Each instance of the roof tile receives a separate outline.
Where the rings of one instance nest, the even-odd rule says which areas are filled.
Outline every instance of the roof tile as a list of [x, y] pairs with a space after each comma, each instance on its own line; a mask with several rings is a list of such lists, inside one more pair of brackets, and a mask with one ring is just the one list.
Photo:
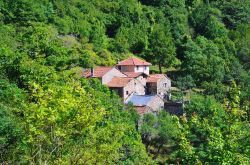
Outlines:
[[118, 63], [117, 66], [132, 66], [130, 65], [135, 66], [139, 66], [137, 65], [142, 66], [147, 66], [152, 65], [152, 64], [141, 59], [133, 57], [132, 57], [130, 58], [129, 58]]
[[93, 69], [93, 75], [91, 75], [91, 69], [86, 69], [84, 70], [82, 75], [84, 76], [82, 77], [87, 77], [85, 78], [92, 77], [100, 78], [102, 77], [108, 72], [113, 69], [113, 67], [109, 67], [99, 66], [101, 67], [97, 67]]
[[116, 77], [112, 78], [112, 79], [107, 85], [110, 87], [123, 87], [127, 85], [132, 79], [133, 81], [133, 78], [125, 77]]
[[156, 82], [162, 78], [166, 77], [165, 76], [164, 74], [152, 74], [147, 78], [147, 82], [150, 83]]
[[135, 109], [139, 115], [142, 115], [148, 112], [146, 108], [146, 106], [135, 106]]

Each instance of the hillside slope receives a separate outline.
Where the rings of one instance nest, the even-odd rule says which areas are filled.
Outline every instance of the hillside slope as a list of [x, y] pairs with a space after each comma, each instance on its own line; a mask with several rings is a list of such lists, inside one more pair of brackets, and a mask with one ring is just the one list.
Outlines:
[[[231, 0], [226, 1], [216, 0], [74, 0], [67, 1], [61, 0], [0, 0], [0, 164], [5, 161], [15, 164], [126, 164], [150, 164], [154, 162], [203, 163], [213, 162], [220, 163], [249, 163], [249, 146], [250, 142], [249, 135], [250, 66], [250, 0], [239, 1]], [[87, 80], [79, 77], [79, 68], [103, 65], [113, 65], [118, 61], [133, 55], [141, 57], [158, 66], [159, 73], [166, 70], [162, 68], [175, 68], [173, 72], [166, 73], [172, 78], [174, 85], [183, 90], [190, 89], [195, 87], [203, 89], [201, 95], [194, 95], [186, 110], [187, 116], [182, 118], [173, 117], [164, 113], [155, 118], [149, 115], [143, 119], [145, 124], [139, 131], [137, 125], [138, 117], [130, 107], [126, 112], [117, 95], [111, 92], [96, 80]]]

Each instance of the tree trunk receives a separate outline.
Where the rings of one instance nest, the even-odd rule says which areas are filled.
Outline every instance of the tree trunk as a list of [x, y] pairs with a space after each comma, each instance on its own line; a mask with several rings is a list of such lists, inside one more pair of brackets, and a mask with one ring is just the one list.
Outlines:
[[162, 66], [161, 62], [158, 63], [159, 71], [161, 74], [162, 72]]

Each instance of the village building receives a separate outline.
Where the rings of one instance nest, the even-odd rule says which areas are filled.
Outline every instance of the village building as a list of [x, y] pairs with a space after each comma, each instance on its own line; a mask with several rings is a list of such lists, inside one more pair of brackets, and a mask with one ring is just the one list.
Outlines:
[[159, 95], [163, 98], [165, 98], [170, 90], [171, 86], [171, 81], [166, 75], [162, 74], [151, 74], [146, 80], [146, 94], [150, 95], [154, 95], [158, 94]]
[[96, 78], [100, 79], [101, 83], [108, 86], [111, 90], [115, 91], [121, 98], [124, 103], [127, 104], [132, 103], [136, 110], [137, 110], [138, 114], [142, 115], [146, 113], [152, 113], [156, 114], [160, 110], [164, 108], [164, 100], [165, 96], [169, 93], [171, 86], [171, 81], [166, 75], [162, 74], [149, 74], [149, 67], [151, 64], [145, 61], [135, 57], [131, 57], [118, 63], [115, 67], [97, 67], [89, 69], [83, 69], [83, 77], [88, 78]]
[[136, 73], [132, 72], [122, 72], [128, 77], [133, 78], [138, 80], [142, 85], [146, 87], [146, 78], [149, 76], [147, 74], [140, 72]]
[[128, 77], [117, 69], [118, 68], [112, 67], [106, 67], [100, 66], [102, 67], [99, 67], [88, 69], [83, 70], [83, 77], [88, 78], [96, 78], [100, 79], [100, 80], [102, 84], [106, 84], [112, 80], [112, 78], [117, 77]]
[[147, 74], [148, 76], [149, 74], [149, 66], [152, 65], [152, 64], [138, 58], [132, 57], [130, 58], [129, 58], [120, 62], [116, 65], [120, 71], [125, 72], [143, 73]]
[[150, 112], [154, 114], [155, 114], [159, 113], [157, 112], [164, 108], [164, 102], [162, 98], [157, 95], [132, 95], [126, 102], [126, 104], [132, 103], [136, 108], [137, 109], [139, 109], [141, 113], [142, 112], [146, 113]]
[[143, 85], [136, 79], [127, 77], [114, 77], [107, 85], [110, 89], [116, 91], [121, 98], [122, 98], [124, 102], [130, 97], [134, 95], [145, 95], [145, 89]]

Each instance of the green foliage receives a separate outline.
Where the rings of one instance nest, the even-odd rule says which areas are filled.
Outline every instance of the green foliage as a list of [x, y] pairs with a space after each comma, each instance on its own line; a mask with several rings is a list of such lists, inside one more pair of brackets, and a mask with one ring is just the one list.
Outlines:
[[236, 1], [232, 0], [226, 1], [220, 1], [216, 0], [212, 2], [212, 5], [217, 7], [224, 13], [223, 16], [223, 21], [227, 27], [231, 28], [235, 28], [240, 24], [250, 24], [249, 19], [250, 21], [250, 11], [249, 13], [250, 6], [250, 2], [247, 0]]
[[247, 68], [249, 71], [250, 67], [250, 47], [249, 49], [250, 45], [250, 26], [245, 24], [242, 24], [237, 27], [236, 31], [232, 31], [230, 37], [235, 41], [237, 50], [237, 55], [238, 55], [240, 60], [246, 69]]
[[[180, 157], [185, 158], [180, 161], [187, 162], [206, 163], [210, 162], [223, 163], [232, 163], [236, 162], [239, 164], [246, 164], [249, 162], [248, 151], [248, 147], [244, 147], [241, 145], [245, 145], [245, 142], [241, 143], [239, 137], [245, 138], [249, 133], [249, 125], [245, 121], [239, 122], [230, 120], [231, 114], [226, 112], [222, 105], [216, 102], [214, 98], [196, 95], [192, 97], [191, 102], [186, 108], [187, 118], [182, 118], [182, 136], [180, 146], [181, 151], [177, 151], [177, 155], [182, 156]], [[237, 132], [244, 124], [245, 128], [241, 130], [240, 136]], [[187, 145], [187, 148], [184, 148], [184, 152], [189, 154], [183, 154], [183, 143]], [[249, 141], [249, 137], [244, 140]]]
[[223, 60], [219, 55], [219, 50], [215, 44], [211, 41], [210, 41], [203, 37], [200, 36], [196, 38], [195, 43], [194, 41], [188, 40], [186, 46], [185, 50], [186, 49], [184, 56], [185, 60], [182, 64], [185, 69], [185, 73], [189, 73], [195, 81], [197, 85], [201, 85], [199, 84], [204, 81], [211, 82], [220, 82], [223, 80], [225, 72], [224, 71], [224, 65], [225, 65]]
[[23, 133], [21, 127], [20, 122], [17, 117], [16, 115], [20, 113], [19, 110], [23, 108], [23, 104], [26, 100], [26, 95], [24, 91], [20, 89], [14, 84], [10, 83], [8, 80], [0, 78], [0, 154], [0, 159], [3, 160], [17, 160], [19, 159], [18, 155], [22, 152], [20, 147], [19, 149], [19, 145], [21, 141], [22, 133]]
[[12, 113], [10, 108], [2, 103], [0, 103], [0, 154], [0, 160], [9, 160], [16, 159], [16, 153], [18, 153], [17, 146], [18, 142], [20, 142], [21, 136], [21, 131], [20, 126], [16, 120], [15, 116]]
[[185, 90], [190, 89], [196, 86], [195, 82], [191, 75], [187, 75], [185, 76], [181, 76], [177, 78], [176, 83], [176, 84], [178, 87], [179, 88], [182, 90]]
[[151, 59], [151, 61], [159, 66], [159, 70], [161, 74], [162, 72], [162, 66], [170, 67], [175, 59], [175, 49], [174, 45], [173, 40], [169, 31], [166, 27], [161, 27], [163, 26], [156, 24], [158, 25], [155, 25], [149, 39], [149, 47], [147, 59]]
[[153, 150], [157, 150], [154, 157], [156, 159], [158, 155], [163, 153], [163, 155], [166, 149], [172, 150], [170, 149], [176, 144], [176, 140], [178, 136], [179, 132], [178, 125], [178, 118], [170, 115], [166, 112], [165, 111], [161, 111], [157, 116], [155, 116], [151, 114], [145, 114], [143, 117], [143, 123], [140, 128], [140, 132], [142, 137], [142, 139], [145, 144], [148, 151], [154, 153]]
[[205, 82], [202, 84], [202, 88], [205, 89], [204, 94], [209, 95], [213, 95], [217, 100], [221, 100], [221, 102], [224, 98], [226, 93], [226, 86], [220, 83], [210, 82], [212, 83]]
[[23, 153], [19, 155], [23, 156], [22, 163], [44, 163], [44, 162], [56, 164], [77, 162], [79, 163], [88, 162], [90, 165], [96, 162], [101, 163], [112, 163], [121, 161], [126, 162], [139, 162], [142, 158], [146, 162], [150, 161], [144, 149], [144, 147], [140, 141], [140, 137], [135, 128], [136, 121], [131, 120], [132, 116], [123, 110], [120, 102], [118, 96], [113, 96], [106, 87], [103, 87], [98, 80], [89, 82], [87, 80], [77, 81], [70, 80], [64, 72], [64, 76], [68, 81], [63, 84], [61, 78], [58, 80], [54, 79], [54, 83], [48, 83], [42, 86], [33, 82], [29, 86], [31, 103], [28, 104], [21, 112], [23, 115], [21, 122], [23, 126], [24, 135], [22, 138]]
[[[249, 31], [250, 5], [249, 0], [229, 0], [225, 1], [217, 0], [131, 0], [127, 1], [119, 0], [94, 0], [90, 1], [74, 0], [69, 1], [55, 0], [0, 0], [0, 160], [15, 164], [140, 164], [152, 164], [151, 155], [156, 163], [205, 164], [249, 164], [249, 124], [250, 76]], [[202, 89], [204, 96], [196, 95], [191, 97], [190, 103], [185, 106], [186, 117], [177, 118], [163, 112], [155, 116], [149, 114], [140, 119], [131, 106], [124, 107], [118, 96], [106, 87], [102, 86], [98, 79], [89, 80], [81, 78], [82, 67], [93, 67], [99, 65], [110, 66], [132, 54], [142, 57], [159, 67], [159, 72], [164, 72], [175, 66], [176, 75], [170, 75], [176, 85], [182, 90], [189, 89], [195, 87]], [[183, 99], [183, 94], [177, 95], [177, 100]]]

